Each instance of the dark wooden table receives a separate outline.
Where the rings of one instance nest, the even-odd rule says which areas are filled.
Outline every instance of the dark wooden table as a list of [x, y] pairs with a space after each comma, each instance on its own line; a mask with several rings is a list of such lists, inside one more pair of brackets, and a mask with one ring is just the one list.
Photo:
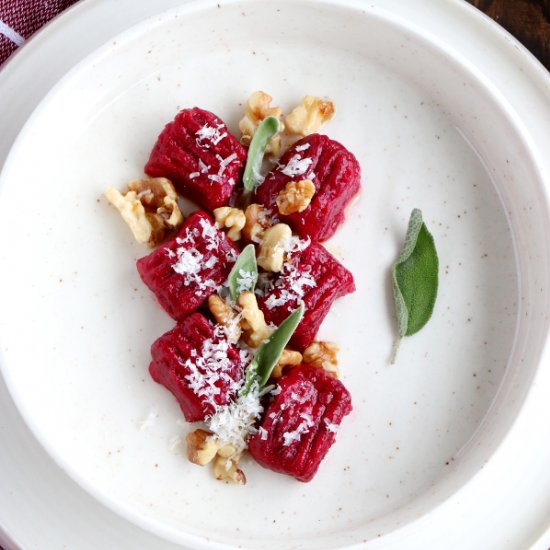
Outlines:
[[550, 0], [467, 0], [472, 4], [491, 17], [505, 28], [521, 42], [550, 70]]

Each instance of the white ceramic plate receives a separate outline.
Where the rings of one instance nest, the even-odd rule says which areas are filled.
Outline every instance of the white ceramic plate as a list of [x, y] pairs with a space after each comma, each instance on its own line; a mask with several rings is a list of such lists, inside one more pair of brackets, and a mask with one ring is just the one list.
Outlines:
[[[428, 40], [390, 14], [349, 4], [250, 3], [240, 4], [200, 4], [172, 12], [114, 40], [70, 73], [39, 107], [19, 139], [3, 172], [0, 202], [3, 265], [17, 265], [19, 269], [4, 274], [0, 323], [4, 374], [24, 416], [46, 448], [81, 484], [125, 515], [175, 541], [196, 545], [205, 540], [254, 548], [279, 546], [316, 547], [342, 546], [383, 535], [427, 513], [471, 479], [501, 441], [522, 404], [535, 370], [545, 332], [546, 287], [534, 288], [532, 278], [547, 282], [546, 251], [541, 232], [548, 222], [542, 188], [544, 184], [530, 140], [508, 103], [472, 66]], [[342, 344], [344, 380], [352, 389], [356, 408], [314, 482], [305, 486], [248, 464], [249, 485], [244, 489], [216, 485], [206, 472], [187, 464], [173, 441], [186, 433], [173, 397], [147, 377], [148, 348], [152, 340], [172, 325], [134, 275], [133, 259], [145, 252], [134, 245], [113, 211], [97, 199], [107, 184], [119, 184], [139, 174], [158, 131], [180, 106], [196, 104], [211, 109], [234, 126], [248, 92], [262, 86], [288, 107], [306, 92], [326, 94], [337, 102], [338, 115], [326, 131], [354, 151], [364, 166], [364, 192], [346, 225], [329, 246], [356, 275], [359, 291], [353, 298], [340, 301], [322, 331]], [[387, 293], [387, 268], [396, 254], [410, 208], [420, 205], [435, 236], [442, 260], [441, 291], [433, 321], [421, 334], [405, 343], [397, 367], [386, 366], [393, 331]], [[34, 223], [14, 241], [11, 232], [21, 214], [12, 205], [23, 204]], [[140, 429], [152, 410], [156, 420], [151, 427]], [[302, 21], [316, 21], [305, 33]]]

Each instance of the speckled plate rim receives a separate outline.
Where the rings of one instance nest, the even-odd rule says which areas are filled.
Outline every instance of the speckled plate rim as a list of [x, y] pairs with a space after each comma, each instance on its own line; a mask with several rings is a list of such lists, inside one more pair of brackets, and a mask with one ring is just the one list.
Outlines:
[[[207, 3], [201, 2], [197, 2], [185, 7], [187, 8], [184, 10], [187, 12], [197, 8], [200, 9]], [[328, 2], [343, 5], [347, 5], [356, 4], [355, 2]], [[540, 67], [533, 67], [535, 70], [535, 74], [542, 77], [545, 75], [541, 74]], [[142, 32], [138, 26], [133, 32]], [[83, 63], [87, 63], [85, 59]], [[533, 145], [533, 149], [537, 149]], [[127, 39], [127, 36], [123, 37]], [[94, 54], [94, 58], [95, 56], [97, 54]], [[521, 126], [521, 123], [518, 125]], [[180, 11], [182, 10], [177, 10]], [[146, 24], [148, 23], [143, 23]], [[208, 546], [211, 547], [213, 546]]]

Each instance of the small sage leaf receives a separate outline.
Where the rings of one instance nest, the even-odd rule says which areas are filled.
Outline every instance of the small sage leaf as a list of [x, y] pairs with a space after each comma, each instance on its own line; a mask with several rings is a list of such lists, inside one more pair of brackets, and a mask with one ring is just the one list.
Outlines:
[[249, 291], [254, 292], [255, 286], [258, 279], [258, 271], [255, 253], [255, 248], [253, 244], [249, 244], [241, 251], [228, 277], [229, 287], [232, 299], [236, 302], [240, 294], [245, 291]]
[[268, 116], [262, 121], [256, 130], [253, 137], [248, 150], [247, 160], [244, 172], [243, 181], [244, 187], [246, 192], [250, 193], [264, 180], [260, 172], [265, 151], [268, 143], [271, 139], [280, 129], [280, 124], [278, 119], [272, 116]]
[[404, 244], [400, 255], [392, 268], [392, 279], [398, 329], [398, 338], [393, 350], [391, 362], [395, 362], [395, 355], [401, 338], [413, 335], [423, 328], [432, 315], [438, 290], [438, 258], [434, 240], [423, 221], [422, 212], [418, 209], [414, 209], [411, 214]]
[[305, 308], [303, 301], [298, 308], [288, 316], [263, 344], [258, 349], [246, 372], [245, 383], [240, 395], [247, 395], [253, 386], [259, 392], [267, 382], [283, 351], [303, 316]]

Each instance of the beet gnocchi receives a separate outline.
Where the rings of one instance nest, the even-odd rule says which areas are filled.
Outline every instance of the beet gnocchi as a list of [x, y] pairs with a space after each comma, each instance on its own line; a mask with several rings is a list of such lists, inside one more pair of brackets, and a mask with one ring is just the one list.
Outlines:
[[[316, 132], [334, 116], [334, 105], [329, 100], [308, 96], [284, 119], [281, 108], [271, 106], [271, 97], [263, 92], [254, 92], [247, 101], [240, 142], [217, 115], [196, 107], [180, 111], [159, 135], [144, 170], [152, 179], [141, 179], [138, 191], [131, 187], [125, 196], [110, 187], [107, 197], [116, 206], [140, 243], [159, 247], [137, 261], [138, 273], [166, 312], [178, 322], [174, 328], [158, 338], [151, 346], [150, 376], [174, 395], [187, 421], [207, 424], [187, 434], [188, 460], [202, 466], [211, 463], [217, 480], [245, 484], [247, 478], [239, 466], [239, 460], [246, 451], [263, 467], [310, 482], [333, 443], [342, 420], [352, 409], [351, 396], [339, 379], [337, 344], [315, 340], [319, 328], [335, 300], [355, 291], [354, 276], [319, 243], [331, 237], [344, 221], [344, 210], [360, 189], [360, 166], [355, 156], [339, 143]], [[182, 197], [205, 209], [189, 215], [185, 221], [174, 214]], [[271, 155], [272, 171], [262, 174], [264, 155]], [[154, 194], [157, 181], [162, 181], [166, 195]]]
[[159, 136], [145, 168], [145, 173], [153, 177], [161, 176], [171, 180], [182, 195], [187, 197], [209, 211], [226, 204], [239, 180], [246, 160], [246, 150], [230, 132], [224, 122], [212, 113], [198, 108], [181, 110], [173, 121], [167, 124]]

